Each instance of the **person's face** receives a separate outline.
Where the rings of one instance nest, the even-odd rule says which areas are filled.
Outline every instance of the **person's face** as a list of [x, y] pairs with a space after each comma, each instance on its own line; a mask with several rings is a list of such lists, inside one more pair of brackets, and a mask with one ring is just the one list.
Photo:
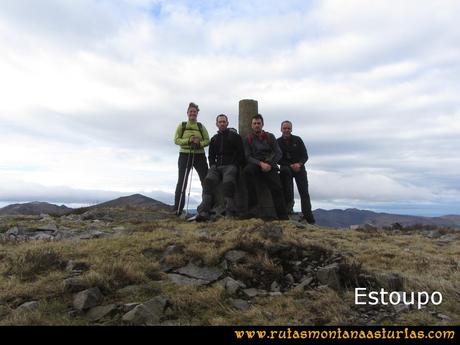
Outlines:
[[260, 119], [252, 119], [252, 121], [251, 126], [254, 132], [258, 134], [259, 133], [262, 131], [263, 125], [262, 120]]
[[289, 123], [286, 122], [282, 124], [281, 128], [282, 136], [285, 138], [289, 138], [291, 135], [292, 129], [292, 125]]
[[198, 112], [196, 108], [192, 107], [190, 108], [189, 108], [187, 112], [188, 118], [189, 120], [193, 122], [197, 120], [197, 118]]
[[225, 131], [227, 129], [228, 125], [228, 123], [227, 119], [223, 116], [220, 116], [217, 118], [216, 125], [218, 127], [219, 131]]

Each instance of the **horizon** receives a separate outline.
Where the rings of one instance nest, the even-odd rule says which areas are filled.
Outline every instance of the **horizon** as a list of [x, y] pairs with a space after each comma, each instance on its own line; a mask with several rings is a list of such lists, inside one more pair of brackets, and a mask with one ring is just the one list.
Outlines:
[[[458, 17], [460, 2], [453, 0], [410, 0], [394, 3], [383, 0], [368, 1], [362, 0], [219, 1], [153, 0], [87, 1], [24, 0], [20, 1], [0, 1], [0, 93], [2, 97], [0, 104], [0, 201], [56, 200], [63, 203], [82, 204], [111, 199], [121, 195], [141, 193], [171, 205], [177, 179], [178, 148], [173, 142], [174, 131], [186, 117], [187, 105], [193, 100], [201, 109], [198, 117], [211, 136], [216, 132], [215, 115], [226, 113], [231, 127], [238, 128], [238, 102], [242, 99], [255, 99], [265, 120], [264, 129], [280, 137], [280, 122], [290, 120], [293, 124], [293, 134], [302, 137], [308, 152], [307, 170], [312, 207], [327, 209], [362, 208], [382, 212], [421, 215], [457, 214], [460, 201], [460, 98], [460, 48], [458, 44]], [[195, 173], [190, 203], [195, 205], [201, 200], [201, 188]]]
[[[140, 195], [145, 196], [150, 198], [149, 196], [141, 193], [130, 194], [122, 195], [113, 199], [108, 199], [96, 201], [85, 203], [69, 203], [50, 200], [37, 200], [16, 202], [10, 201], [0, 201], [0, 209], [11, 205], [20, 204], [24, 204], [36, 202], [43, 202], [51, 204], [58, 206], [65, 206], [74, 209], [93, 206], [102, 203], [110, 201], [117, 199], [121, 197], [127, 197], [135, 195]], [[431, 218], [447, 216], [460, 216], [460, 214], [453, 213], [445, 214], [438, 214], [432, 215], [412, 213], [408, 213], [394, 212], [382, 210], [378, 210], [366, 208], [357, 208], [353, 207], [339, 208], [325, 208], [319, 207], [317, 208], [313, 208], [312, 211], [317, 211], [321, 210], [328, 211], [336, 211], [334, 210], [345, 211], [353, 210], [362, 211], [368, 211], [376, 213], [385, 213], [393, 215], [422, 217]], [[301, 212], [300, 207], [300, 200], [296, 198], [296, 203], [294, 207], [294, 212]], [[199, 204], [195, 203], [188, 209], [194, 211]], [[170, 203], [164, 203], [170, 206], [173, 205]], [[163, 201], [152, 198], [152, 199], [163, 202]]]

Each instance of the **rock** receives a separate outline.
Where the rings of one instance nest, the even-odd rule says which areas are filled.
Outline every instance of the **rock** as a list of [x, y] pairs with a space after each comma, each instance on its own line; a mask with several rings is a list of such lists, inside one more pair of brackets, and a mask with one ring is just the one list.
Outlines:
[[225, 255], [225, 259], [233, 263], [237, 263], [242, 261], [247, 255], [248, 254], [244, 251], [238, 250], [229, 250]]
[[367, 224], [362, 225], [360, 228], [367, 231], [376, 231], [378, 228], [375, 226], [371, 224], [365, 223]]
[[224, 273], [222, 269], [218, 267], [199, 267], [191, 263], [187, 265], [174, 271], [176, 273], [190, 277], [196, 279], [204, 280], [210, 282], [216, 281]]
[[97, 288], [93, 288], [85, 290], [80, 292], [74, 296], [73, 304], [76, 309], [81, 311], [84, 310], [97, 306], [102, 302], [103, 298], [103, 296], [100, 291], [99, 288], [95, 287]]
[[21, 233], [20, 232], [18, 227], [13, 227], [11, 228], [7, 231], [6, 231], [5, 235], [17, 236]]
[[295, 226], [297, 227], [295, 228], [304, 229], [307, 227], [305, 225], [299, 222], [294, 220], [290, 220], [289, 223]]
[[40, 233], [36, 235], [35, 235], [30, 238], [32, 240], [42, 240], [47, 241], [54, 240], [54, 236], [49, 234], [44, 233]]
[[117, 311], [117, 307], [114, 303], [109, 305], [103, 306], [99, 306], [89, 309], [86, 315], [85, 316], [91, 321], [98, 321], [102, 319], [107, 316], [111, 316]]
[[457, 236], [455, 234], [451, 233], [450, 234], [446, 234], [441, 236], [439, 239], [439, 241], [445, 242], [449, 242], [453, 241], [457, 239]]
[[83, 262], [77, 262], [73, 260], [69, 260], [66, 266], [66, 270], [69, 271], [76, 271], [83, 272], [89, 270], [90, 266], [87, 264]]
[[239, 281], [237, 281], [230, 277], [227, 277], [217, 282], [220, 285], [225, 288], [226, 292], [230, 295], [233, 295], [237, 293], [239, 289], [246, 288], [245, 284]]
[[123, 296], [130, 296], [139, 294], [146, 293], [156, 294], [160, 292], [158, 288], [152, 285], [146, 284], [142, 284], [144, 285], [129, 285], [117, 290], [116, 294]]
[[292, 283], [293, 285], [295, 281], [293, 275], [289, 273], [289, 275], [288, 273], [285, 277], [287, 283], [291, 285]]
[[54, 232], [58, 231], [56, 224], [52, 223], [54, 224], [49, 224], [45, 226], [43, 226], [36, 228], [37, 231]]
[[64, 291], [73, 293], [74, 292], [78, 292], [86, 289], [86, 286], [80, 278], [68, 278], [64, 280]]
[[273, 224], [265, 224], [265, 225], [261, 227], [260, 231], [263, 238], [268, 239], [270, 239], [274, 241], [277, 241], [281, 239], [283, 235], [283, 230], [281, 226]]
[[0, 319], [8, 315], [10, 312], [9, 308], [5, 305], [1, 305], [0, 303]]
[[279, 286], [278, 282], [274, 281], [274, 283], [273, 281], [270, 287], [270, 291], [273, 292], [280, 292], [280, 284]]
[[333, 263], [333, 264], [323, 267], [319, 268], [317, 272], [316, 271], [318, 282], [323, 285], [326, 285], [335, 290], [340, 290], [339, 266], [337, 263]]
[[353, 225], [350, 225], [349, 228], [351, 230], [358, 230], [360, 227], [360, 225], [355, 225], [357, 224]]
[[244, 295], [249, 298], [253, 298], [257, 296], [267, 296], [268, 294], [268, 292], [267, 291], [253, 288], [248, 288], [250, 289], [244, 289], [243, 292]]
[[438, 313], [436, 316], [440, 319], [444, 321], [450, 321], [451, 319], [450, 317], [444, 314]]
[[92, 239], [106, 237], [109, 235], [99, 230], [90, 230], [85, 234], [81, 234], [79, 238], [82, 239]]
[[293, 290], [297, 292], [299, 292], [304, 291], [307, 287], [311, 286], [310, 285], [313, 281], [314, 280], [313, 277], [307, 277], [298, 284]]
[[168, 300], [162, 296], [158, 296], [146, 302], [135, 307], [130, 311], [124, 315], [123, 314], [122, 320], [127, 323], [136, 325], [140, 325], [148, 323], [158, 323], [163, 315], [168, 302]]
[[440, 238], [442, 236], [440, 232], [437, 230], [433, 230], [429, 232], [428, 231], [427, 237], [435, 239]]
[[18, 308], [17, 307], [15, 311], [21, 311], [26, 312], [36, 310], [39, 306], [39, 302], [37, 301], [31, 301], [21, 304]]
[[230, 304], [235, 308], [239, 310], [244, 311], [248, 309], [249, 309], [250, 306], [248, 302], [244, 300], [240, 299], [229, 299]]
[[122, 307], [123, 312], [127, 313], [128, 312], [134, 309], [137, 306], [141, 304], [139, 303], [127, 303], [129, 304], [124, 304]]
[[194, 286], [199, 286], [209, 284], [209, 281], [200, 279], [190, 278], [179, 274], [169, 273], [167, 275], [171, 281], [172, 281], [176, 284], [182, 286], [189, 286], [187, 285]]

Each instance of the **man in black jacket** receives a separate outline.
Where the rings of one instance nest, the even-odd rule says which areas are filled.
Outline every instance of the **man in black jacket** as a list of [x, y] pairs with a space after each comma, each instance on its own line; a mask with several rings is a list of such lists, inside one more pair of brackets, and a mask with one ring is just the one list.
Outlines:
[[280, 166], [280, 176], [282, 184], [286, 203], [288, 209], [291, 213], [294, 205], [293, 180], [294, 177], [301, 199], [301, 207], [302, 213], [307, 222], [311, 224], [316, 223], [311, 208], [311, 204], [308, 189], [308, 184], [307, 173], [305, 168], [305, 164], [308, 160], [308, 156], [306, 148], [301, 138], [291, 134], [292, 130], [292, 123], [289, 121], [283, 121], [281, 124], [282, 137], [278, 138], [277, 141], [283, 154], [282, 158], [279, 162]]
[[213, 195], [218, 185], [222, 180], [223, 186], [223, 190], [226, 212], [226, 216], [233, 217], [236, 215], [236, 210], [234, 198], [236, 187], [236, 181], [239, 169], [244, 163], [244, 153], [242, 140], [240, 136], [236, 131], [228, 129], [228, 119], [225, 114], [221, 114], [216, 117], [216, 125], [219, 131], [214, 135], [210, 141], [208, 158], [210, 167], [206, 176], [204, 183], [202, 202], [198, 208], [199, 213], [196, 220], [201, 221], [209, 219], [209, 212], [213, 203]]
[[256, 189], [256, 180], [260, 180], [265, 183], [270, 190], [274, 206], [279, 220], [284, 220], [288, 219], [283, 191], [278, 173], [278, 168], [277, 164], [282, 155], [282, 153], [273, 134], [262, 130], [264, 123], [262, 116], [259, 114], [252, 117], [251, 127], [253, 131], [244, 141], [244, 147], [247, 164], [244, 169], [244, 173], [248, 192], [248, 205], [249, 213], [258, 204]]

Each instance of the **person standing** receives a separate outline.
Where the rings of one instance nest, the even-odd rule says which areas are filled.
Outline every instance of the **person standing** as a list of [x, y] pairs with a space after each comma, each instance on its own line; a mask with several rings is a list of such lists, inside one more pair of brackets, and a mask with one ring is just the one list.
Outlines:
[[201, 205], [198, 208], [199, 212], [196, 221], [208, 220], [210, 211], [213, 203], [213, 194], [218, 186], [222, 181], [225, 207], [225, 215], [228, 217], [236, 217], [236, 208], [234, 198], [237, 182], [237, 178], [240, 166], [244, 165], [244, 152], [242, 140], [239, 134], [235, 131], [228, 128], [228, 118], [225, 114], [221, 114], [216, 117], [216, 125], [219, 131], [210, 139], [209, 152], [209, 169], [203, 184], [203, 196]]
[[244, 142], [244, 147], [247, 164], [244, 169], [244, 173], [248, 195], [248, 205], [249, 213], [258, 204], [256, 186], [256, 181], [260, 179], [269, 188], [278, 219], [287, 221], [288, 217], [282, 187], [278, 173], [277, 163], [282, 156], [282, 154], [274, 135], [271, 133], [263, 131], [264, 121], [262, 115], [259, 114], [252, 117], [251, 121], [252, 133], [248, 135]]
[[202, 185], [208, 170], [204, 148], [209, 145], [209, 135], [206, 129], [197, 119], [199, 109], [198, 105], [193, 102], [189, 104], [187, 111], [188, 121], [180, 123], [175, 132], [174, 143], [180, 147], [178, 162], [178, 179], [175, 191], [174, 211], [178, 216], [182, 213], [185, 202], [185, 192], [187, 185], [189, 173], [193, 166], [196, 170], [199, 176]]
[[282, 135], [277, 141], [282, 152], [282, 157], [279, 162], [280, 166], [280, 176], [288, 212], [292, 212], [294, 201], [293, 178], [295, 179], [298, 191], [301, 198], [301, 209], [303, 216], [309, 224], [314, 224], [315, 220], [311, 208], [311, 203], [308, 188], [308, 184], [307, 173], [305, 168], [305, 164], [308, 160], [308, 154], [305, 146], [301, 138], [292, 134], [292, 123], [289, 121], [282, 121], [281, 128]]

